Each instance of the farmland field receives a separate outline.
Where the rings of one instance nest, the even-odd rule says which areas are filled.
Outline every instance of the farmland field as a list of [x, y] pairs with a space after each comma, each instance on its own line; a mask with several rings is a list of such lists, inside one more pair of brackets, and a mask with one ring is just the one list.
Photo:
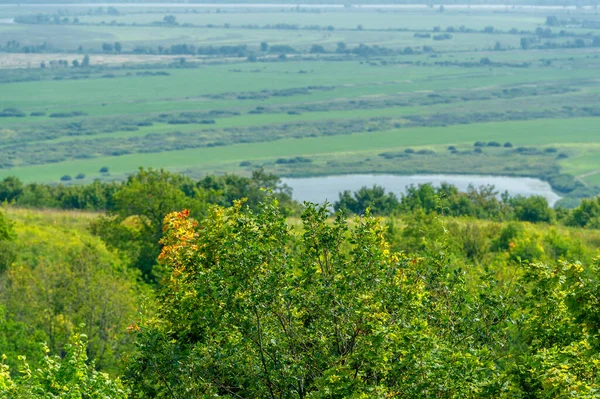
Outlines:
[[17, 22], [0, 25], [0, 178], [15, 175], [25, 181], [66, 182], [78, 174], [82, 183], [96, 179], [121, 179], [141, 166], [165, 168], [199, 176], [209, 173], [248, 173], [259, 167], [286, 177], [349, 173], [454, 173], [535, 176], [549, 181], [565, 175], [581, 187], [560, 194], [576, 198], [600, 192], [600, 81], [597, 74], [600, 64], [600, 17], [593, 10], [475, 9], [400, 9], [318, 8], [292, 9], [230, 7], [222, 10], [208, 7], [124, 6], [108, 7], [65, 6], [1, 7], [0, 17]]

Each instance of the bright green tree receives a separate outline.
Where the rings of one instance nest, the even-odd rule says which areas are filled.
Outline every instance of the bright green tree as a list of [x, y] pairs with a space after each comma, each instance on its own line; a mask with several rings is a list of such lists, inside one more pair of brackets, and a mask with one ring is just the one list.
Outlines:
[[502, 391], [504, 375], [494, 364], [498, 357], [494, 350], [502, 341], [512, 299], [512, 291], [490, 276], [483, 276], [479, 293], [472, 295], [466, 283], [464, 271], [454, 268], [442, 254], [427, 260], [408, 257], [390, 252], [379, 220], [369, 217], [357, 219], [351, 227], [341, 213], [330, 223], [326, 208], [309, 206], [302, 216], [303, 228], [301, 234], [291, 230], [276, 203], [267, 202], [256, 213], [238, 203], [230, 208], [213, 207], [201, 224], [189, 219], [188, 212], [174, 213], [167, 216], [161, 263], [172, 272], [161, 290], [158, 315], [138, 325], [138, 350], [131, 360], [127, 379], [139, 397], [169, 397], [316, 398], [427, 397], [475, 398], [487, 393], [493, 397]]

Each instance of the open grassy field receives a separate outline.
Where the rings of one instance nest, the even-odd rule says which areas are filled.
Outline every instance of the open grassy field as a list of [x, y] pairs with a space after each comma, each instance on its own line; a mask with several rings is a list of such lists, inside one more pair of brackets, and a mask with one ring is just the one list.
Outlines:
[[[19, 42], [20, 49], [0, 47], [0, 109], [8, 109], [0, 120], [0, 177], [15, 175], [26, 181], [58, 182], [64, 176], [85, 175], [80, 181], [121, 178], [143, 165], [184, 171], [196, 175], [227, 172], [247, 173], [258, 166], [285, 176], [359, 172], [421, 173], [427, 172], [484, 173], [548, 177], [566, 173], [592, 190], [600, 184], [600, 142], [598, 138], [600, 85], [600, 47], [594, 44], [596, 14], [590, 11], [555, 12], [562, 25], [544, 33], [548, 11], [435, 10], [431, 9], [394, 11], [343, 9], [302, 12], [233, 8], [225, 10], [148, 7], [119, 7], [119, 14], [79, 7], [63, 8], [41, 7], [38, 12], [69, 19], [66, 23], [0, 24], [0, 36]], [[33, 7], [0, 9], [2, 18], [33, 15]], [[48, 44], [41, 53], [20, 51], [26, 46], [39, 45], [43, 40]], [[88, 53], [91, 66], [74, 68], [72, 61], [81, 62]], [[151, 25], [173, 14], [176, 24]], [[298, 25], [298, 29], [271, 29], [276, 24]], [[420, 155], [398, 155], [409, 149], [424, 152]], [[194, 48], [215, 48], [208, 56]], [[237, 52], [227, 53], [227, 46], [241, 46]], [[474, 151], [475, 141], [488, 147]], [[570, 17], [589, 22], [578, 26]], [[188, 46], [183, 54], [175, 52], [183, 44]], [[433, 40], [432, 36], [444, 34], [446, 40]], [[101, 167], [109, 167], [110, 173], [99, 173]], [[68, 67], [53, 61], [65, 59]], [[119, 42], [119, 52], [110, 47]], [[288, 46], [270, 52], [276, 45]]]

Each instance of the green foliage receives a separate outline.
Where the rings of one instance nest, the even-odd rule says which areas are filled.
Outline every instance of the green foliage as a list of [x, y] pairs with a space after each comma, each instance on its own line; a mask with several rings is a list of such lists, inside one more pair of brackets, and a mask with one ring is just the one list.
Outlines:
[[[420, 237], [427, 247], [422, 258], [390, 252], [379, 220], [366, 216], [349, 225], [340, 213], [330, 223], [326, 209], [309, 205], [302, 216], [303, 229], [297, 233], [289, 228], [275, 201], [265, 203], [256, 213], [239, 203], [230, 208], [213, 207], [201, 224], [189, 219], [188, 212], [174, 213], [165, 218], [166, 233], [160, 262], [172, 271], [161, 289], [158, 314], [135, 326], [139, 347], [130, 360], [127, 380], [137, 397], [297, 397], [301, 398], [388, 397], [401, 393], [408, 397], [496, 398], [533, 397], [562, 397], [571, 391], [588, 398], [600, 387], [597, 379], [599, 363], [591, 330], [597, 327], [597, 270], [586, 276], [580, 264], [558, 263], [514, 266], [504, 279], [499, 279], [495, 270], [467, 273], [460, 258], [451, 257], [453, 231], [468, 236], [461, 244], [470, 258], [477, 258], [484, 254], [489, 243], [478, 238], [484, 232], [468, 225], [445, 228], [442, 220], [432, 214], [420, 213], [419, 222], [432, 233]], [[539, 236], [519, 231], [504, 233], [507, 249], [515, 252], [515, 260], [538, 259]]]
[[21, 195], [23, 190], [23, 185], [21, 181], [15, 177], [6, 177], [0, 184], [0, 202], [5, 202], [11, 203]]
[[[82, 377], [96, 368], [118, 375], [120, 359], [126, 358], [125, 380], [132, 398], [208, 397], [277, 398], [386, 397], [517, 398], [592, 397], [600, 385], [598, 378], [600, 340], [595, 332], [600, 324], [600, 265], [593, 252], [600, 244], [592, 231], [518, 222], [505, 223], [444, 216], [418, 208], [384, 224], [369, 215], [348, 222], [342, 213], [332, 218], [325, 207], [307, 206], [298, 227], [276, 199], [261, 201], [251, 206], [235, 200], [232, 207], [212, 206], [202, 211], [198, 224], [187, 211], [166, 214], [161, 242], [157, 313], [151, 303], [138, 319], [141, 295], [148, 293], [122, 261], [82, 230], [94, 216], [83, 213], [76, 217], [8, 208], [17, 234], [18, 257], [0, 280], [0, 353], [6, 353], [0, 384], [7, 398], [41, 396], [44, 389], [70, 388], [62, 397], [97, 397], [77, 395], [83, 383], [91, 393], [99, 387], [62, 371], [66, 360], [51, 358], [36, 350], [38, 342], [47, 342], [51, 352], [59, 354], [64, 344], [77, 337], [80, 322], [89, 338], [86, 354], [96, 361], [78, 372]], [[226, 202], [238, 194], [236, 178], [205, 180], [202, 188], [193, 181], [151, 171], [154, 176], [132, 177], [132, 191], [141, 197], [155, 185], [169, 184], [186, 194], [199, 190], [205, 198]], [[27, 370], [16, 359], [20, 353], [41, 366], [35, 370], [56, 383], [42, 389], [35, 378], [22, 379], [17, 370]], [[127, 216], [119, 226], [130, 231], [143, 231], [138, 216]], [[106, 390], [120, 384], [97, 374]], [[121, 239], [133, 246], [138, 237], [123, 235]], [[120, 198], [131, 202], [136, 195], [129, 193]], [[104, 397], [123, 397], [105, 391]], [[433, 203], [445, 203], [434, 194]]]
[[513, 210], [515, 217], [517, 220], [535, 223], [543, 222], [547, 223], [551, 223], [553, 219], [553, 212], [549, 207], [548, 202], [544, 197], [538, 196], [522, 197], [524, 196], [517, 196], [510, 199], [509, 203]]
[[[114, 207], [107, 217], [101, 217], [93, 227], [93, 231], [101, 237], [111, 247], [123, 250], [129, 255], [133, 265], [139, 269], [147, 281], [154, 281], [153, 266], [160, 251], [158, 243], [162, 235], [162, 220], [170, 212], [180, 209], [195, 207], [197, 211], [202, 212], [202, 203], [188, 198], [180, 186], [192, 183], [182, 176], [163, 171], [141, 169], [138, 173], [129, 177], [127, 181], [114, 195]], [[125, 221], [129, 222], [129, 226], [122, 226]]]
[[355, 214], [364, 214], [368, 208], [373, 215], [391, 215], [398, 207], [399, 203], [394, 193], [386, 193], [383, 187], [375, 185], [371, 188], [363, 187], [352, 195], [350, 191], [345, 191], [339, 194], [339, 200], [333, 205], [336, 211], [344, 210], [349, 211]]
[[502, 228], [498, 237], [493, 241], [491, 249], [495, 251], [507, 251], [514, 245], [514, 241], [522, 236], [526, 232], [522, 224], [513, 222], [508, 224]]
[[54, 353], [59, 353], [79, 324], [85, 323], [84, 331], [89, 338], [88, 354], [94, 358], [98, 368], [116, 374], [121, 356], [131, 344], [131, 338], [126, 332], [126, 327], [135, 321], [144, 296], [153, 297], [146, 286], [138, 282], [138, 274], [128, 269], [122, 260], [108, 251], [101, 241], [85, 231], [85, 227], [75, 227], [59, 219], [50, 221], [29, 210], [25, 219], [17, 214], [15, 228], [18, 237], [14, 244], [16, 257], [0, 277], [0, 317], [3, 322], [0, 328], [0, 353], [15, 355], [24, 355], [37, 362], [40, 353], [31, 346], [44, 341]]
[[595, 197], [597, 198], [583, 199], [577, 208], [573, 210], [571, 217], [567, 220], [567, 224], [572, 226], [585, 227], [600, 229], [600, 197]]
[[78, 333], [73, 335], [64, 348], [64, 353], [62, 357], [49, 355], [50, 349], [44, 345], [41, 349], [42, 358], [38, 365], [32, 369], [24, 356], [19, 357], [20, 363], [17, 377], [12, 377], [8, 366], [4, 364], [5, 356], [0, 364], [0, 399], [38, 399], [53, 398], [76, 399], [99, 399], [103, 398], [124, 399], [128, 397], [127, 392], [119, 380], [113, 380], [106, 374], [95, 370], [94, 363], [88, 364], [87, 345], [87, 336]]
[[484, 186], [477, 188], [470, 186], [466, 193], [459, 192], [455, 186], [444, 183], [439, 187], [435, 187], [430, 184], [409, 187], [406, 194], [402, 196], [400, 203], [400, 208], [406, 212], [412, 212], [418, 209], [422, 209], [425, 213], [435, 213], [443, 215], [458, 216], [470, 216], [485, 219], [503, 220], [507, 218], [510, 210], [507, 206], [505, 202], [500, 201], [497, 197], [497, 193], [493, 186]]
[[0, 209], [0, 241], [14, 240], [16, 236], [14, 231], [13, 224], [4, 214]]
[[39, 350], [39, 343], [47, 340], [47, 336], [40, 330], [35, 330], [23, 322], [16, 321], [11, 319], [3, 304], [0, 304], [0, 355], [5, 355], [8, 357], [1, 362], [17, 371], [19, 363], [18, 357], [25, 354], [30, 355], [33, 359], [37, 360], [43, 355]]
[[92, 231], [98, 235], [112, 248], [118, 249], [128, 256], [133, 266], [140, 270], [145, 280], [149, 282], [157, 282], [157, 271], [153, 269], [160, 250], [159, 242], [163, 233], [163, 220], [168, 213], [183, 209], [189, 209], [194, 217], [203, 217], [209, 204], [231, 205], [235, 199], [246, 198], [250, 207], [255, 208], [265, 196], [265, 192], [272, 191], [282, 200], [289, 212], [291, 203], [290, 194], [285, 187], [280, 187], [278, 177], [259, 170], [254, 172], [251, 178], [228, 175], [218, 177], [209, 175], [197, 182], [183, 175], [171, 173], [166, 171], [140, 168], [139, 172], [129, 177], [127, 181], [117, 187], [110, 200], [111, 206], [107, 216], [102, 216], [92, 224]]
[[16, 235], [14, 231], [13, 224], [4, 214], [0, 208], [0, 276], [4, 271], [14, 260], [16, 256], [16, 252], [14, 248], [14, 244], [13, 242], [16, 237]]

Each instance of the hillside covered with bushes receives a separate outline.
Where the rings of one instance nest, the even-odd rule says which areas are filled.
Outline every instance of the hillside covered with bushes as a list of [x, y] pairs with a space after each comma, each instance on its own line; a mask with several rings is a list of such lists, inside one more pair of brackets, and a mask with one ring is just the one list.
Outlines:
[[[231, 175], [194, 180], [163, 171], [141, 170], [125, 182], [66, 187], [21, 184], [10, 178], [1, 184], [5, 205], [0, 214], [0, 354], [0, 398], [385, 398], [597, 398], [600, 391], [600, 311], [600, 248], [598, 199], [587, 200], [574, 210], [551, 209], [539, 198], [497, 197], [489, 187], [461, 193], [451, 186], [418, 186], [399, 199], [375, 187], [341, 195], [334, 207], [295, 203], [276, 177], [259, 172], [248, 178]], [[34, 192], [45, 201], [45, 210], [30, 202]], [[77, 198], [90, 206], [67, 206], [66, 198]]]

